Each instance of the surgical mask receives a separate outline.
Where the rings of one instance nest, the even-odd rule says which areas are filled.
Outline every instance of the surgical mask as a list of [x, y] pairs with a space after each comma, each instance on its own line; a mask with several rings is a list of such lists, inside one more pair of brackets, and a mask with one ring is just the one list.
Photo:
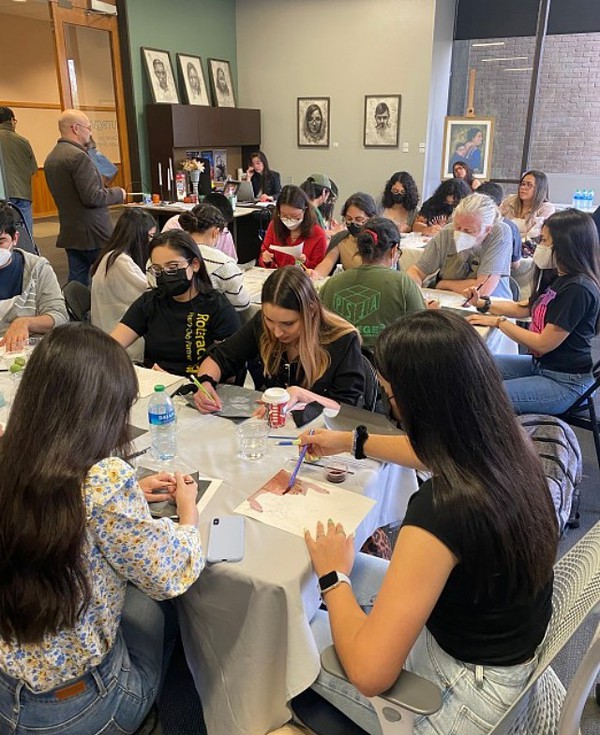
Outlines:
[[303, 218], [299, 220], [290, 219], [281, 217], [281, 221], [284, 225], [284, 226], [290, 230], [293, 230], [297, 228], [302, 224]]
[[403, 204], [405, 200], [406, 196], [405, 192], [400, 193], [396, 193], [392, 192], [392, 200], [394, 204]]
[[464, 232], [454, 231], [454, 240], [455, 246], [457, 253], [459, 253], [471, 249], [475, 247], [477, 243], [477, 238], [473, 235]]
[[0, 248], [0, 268], [4, 267], [10, 262], [12, 255], [12, 249]]
[[175, 274], [168, 274], [164, 273], [156, 277], [156, 281], [158, 290], [161, 295], [172, 297], [182, 295], [190, 288], [192, 280], [187, 277], [186, 268], [179, 268]]
[[360, 232], [361, 231], [363, 226], [358, 224], [354, 222], [346, 224], [347, 229], [350, 234], [356, 237]]
[[533, 260], [535, 265], [541, 270], [554, 268], [553, 246], [538, 245], [533, 254]]

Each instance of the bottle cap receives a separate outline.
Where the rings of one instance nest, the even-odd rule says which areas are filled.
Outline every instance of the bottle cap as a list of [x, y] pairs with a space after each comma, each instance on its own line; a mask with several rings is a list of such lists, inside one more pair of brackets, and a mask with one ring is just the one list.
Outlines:
[[154, 391], [157, 392], [161, 392], [165, 390], [165, 386], [160, 384], [154, 386]]
[[285, 403], [289, 401], [291, 396], [286, 389], [280, 388], [270, 388], [263, 392], [262, 399], [264, 403], [273, 404], [281, 404]]

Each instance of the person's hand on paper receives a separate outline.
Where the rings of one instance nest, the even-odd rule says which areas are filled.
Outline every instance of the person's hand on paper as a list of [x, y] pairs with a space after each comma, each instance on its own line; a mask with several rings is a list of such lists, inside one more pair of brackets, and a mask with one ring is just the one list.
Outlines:
[[166, 372], [165, 370], [156, 363], [154, 363], [151, 369], [155, 371]]
[[483, 299], [480, 304], [479, 292], [478, 292], [477, 287], [470, 287], [465, 289], [464, 289], [462, 293], [469, 305], [475, 306], [476, 307], [483, 306]]
[[273, 262], [273, 255], [268, 251], [270, 250], [264, 250], [261, 255], [261, 258], [264, 264], [269, 264]]
[[29, 338], [29, 333], [28, 320], [24, 316], [13, 320], [7, 329], [4, 336], [0, 341], [0, 346], [5, 346], [7, 352], [21, 351]]
[[259, 201], [264, 203], [266, 202], [273, 201], [273, 197], [270, 196], [266, 194], [262, 194], [259, 198]]
[[198, 490], [198, 486], [191, 476], [176, 472], [175, 477], [176, 485], [175, 498], [180, 524], [191, 525], [198, 525], [198, 512], [196, 502]]
[[140, 479], [138, 483], [144, 494], [146, 500], [150, 503], [168, 501], [174, 498], [176, 483], [174, 474], [165, 472], [161, 472]]
[[355, 555], [353, 534], [347, 536], [341, 523], [336, 523], [329, 518], [326, 529], [321, 521], [317, 522], [315, 538], [311, 535], [311, 531], [305, 528], [305, 539], [313, 567], [318, 577], [322, 576], [333, 570], [349, 575], [352, 569]]
[[303, 264], [306, 262], [307, 258], [305, 253], [303, 252], [298, 255], [297, 257], [297, 261], [298, 260]]
[[306, 432], [300, 435], [299, 439], [300, 443], [300, 448], [305, 445], [309, 445], [308, 456], [315, 458], [337, 454], [345, 452], [351, 452], [352, 448], [353, 437], [352, 432], [332, 431], [325, 429], [315, 429], [313, 434]]
[[216, 412], [222, 410], [222, 403], [216, 391], [209, 382], [203, 382], [201, 384], [204, 390], [198, 389], [194, 395], [194, 402], [199, 412], [206, 414]]

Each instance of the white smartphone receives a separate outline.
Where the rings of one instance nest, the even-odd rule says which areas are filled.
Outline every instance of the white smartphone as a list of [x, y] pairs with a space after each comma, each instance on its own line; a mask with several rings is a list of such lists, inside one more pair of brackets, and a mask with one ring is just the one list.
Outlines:
[[244, 555], [244, 518], [240, 515], [214, 517], [211, 521], [207, 554], [207, 561], [213, 563], [225, 561], [236, 562], [241, 561]]

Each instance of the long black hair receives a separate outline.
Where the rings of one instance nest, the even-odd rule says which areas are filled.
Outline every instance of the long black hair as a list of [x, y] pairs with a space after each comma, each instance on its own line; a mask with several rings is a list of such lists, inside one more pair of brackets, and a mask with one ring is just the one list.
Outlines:
[[194, 285], [198, 292], [202, 294], [212, 293], [213, 289], [211, 281], [203, 258], [198, 246], [189, 233], [182, 230], [173, 229], [160, 234], [153, 239], [150, 244], [150, 255], [157, 246], [166, 246], [191, 263], [193, 259], [197, 259], [200, 265], [198, 271], [194, 272], [193, 281]]
[[283, 245], [285, 244], [290, 233], [290, 231], [281, 221], [280, 213], [282, 205], [288, 205], [294, 208], [303, 210], [304, 214], [303, 220], [299, 228], [299, 233], [302, 238], [307, 238], [311, 236], [313, 228], [317, 221], [314, 209], [304, 191], [297, 186], [293, 185], [287, 185], [282, 188], [276, 204], [273, 217], [273, 226], [276, 237], [279, 243]]
[[85, 323], [73, 323], [57, 327], [42, 339], [27, 363], [0, 446], [0, 568], [0, 636], [5, 642], [38, 643], [44, 636], [73, 626], [90, 599], [90, 561], [85, 551], [86, 513], [82, 488], [87, 473], [94, 464], [116, 452], [126, 453], [129, 444], [127, 426], [129, 412], [138, 391], [137, 379], [129, 356], [116, 341], [100, 330]]
[[381, 262], [391, 249], [400, 243], [400, 234], [397, 225], [390, 219], [376, 216], [369, 219], [357, 236], [357, 243], [358, 251], [362, 259], [365, 264], [372, 264]]
[[394, 173], [386, 183], [382, 197], [382, 204], [384, 208], [391, 208], [394, 204], [392, 196], [392, 186], [396, 183], [402, 184], [406, 193], [403, 205], [408, 212], [416, 209], [419, 199], [419, 194], [418, 189], [413, 177], [407, 171], [400, 171]]
[[[461, 317], [443, 310], [428, 310], [402, 317], [383, 331], [375, 347], [375, 360], [380, 374], [390, 384], [402, 423], [417, 457], [432, 471], [435, 507], [452, 507], [462, 536], [461, 562], [472, 575], [475, 588], [486, 589], [501, 561], [515, 590], [521, 586], [529, 592], [539, 591], [551, 578], [558, 537], [556, 516], [538, 455], [518, 424], [492, 356], [472, 326]], [[484, 544], [473, 529], [482, 529], [490, 543]]]
[[140, 208], [131, 208], [125, 210], [120, 216], [108, 241], [90, 271], [92, 277], [97, 270], [101, 260], [109, 253], [104, 270], [107, 274], [119, 255], [124, 254], [129, 255], [143, 273], [145, 269], [149, 254], [149, 232], [157, 226], [154, 218], [146, 211]]
[[[464, 180], [451, 178], [443, 181], [436, 189], [431, 197], [423, 203], [419, 215], [425, 219], [429, 224], [434, 217], [443, 216], [449, 217], [452, 213], [458, 202], [473, 193]], [[450, 196], [453, 198], [453, 204], [449, 204], [445, 199]]]

